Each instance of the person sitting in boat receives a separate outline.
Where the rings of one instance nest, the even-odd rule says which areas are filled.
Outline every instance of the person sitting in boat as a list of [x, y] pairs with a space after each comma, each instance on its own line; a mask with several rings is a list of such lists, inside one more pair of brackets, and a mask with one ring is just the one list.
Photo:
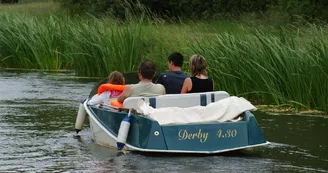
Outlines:
[[188, 78], [185, 79], [181, 92], [182, 93], [190, 93], [207, 92], [214, 91], [214, 81], [210, 78], [207, 76], [206, 65], [207, 67], [205, 58], [199, 55], [192, 55], [190, 59], [190, 72], [192, 77]]
[[[112, 90], [108, 90], [103, 92], [99, 95], [94, 96], [88, 103], [88, 105], [104, 104], [108, 104], [111, 99], [113, 98], [117, 98], [122, 92], [123, 91]], [[125, 84], [125, 80], [123, 74], [117, 71], [113, 71], [108, 77], [108, 84], [120, 85], [124, 85]]]
[[179, 94], [181, 91], [184, 81], [188, 76], [183, 72], [182, 73], [181, 68], [183, 64], [184, 59], [183, 55], [177, 52], [174, 52], [168, 56], [168, 67], [170, 71], [168, 72], [161, 73], [158, 78], [157, 83], [161, 84], [165, 87], [166, 91], [166, 94]]
[[152, 80], [156, 73], [156, 68], [154, 63], [148, 60], [144, 60], [139, 66], [138, 72], [138, 76], [140, 81], [138, 84], [131, 85], [127, 85], [120, 96], [117, 99], [117, 101], [122, 103], [127, 97], [132, 97], [141, 96], [148, 97], [160, 95], [164, 95], [165, 94], [165, 90], [164, 86], [160, 84], [156, 84], [152, 83]]

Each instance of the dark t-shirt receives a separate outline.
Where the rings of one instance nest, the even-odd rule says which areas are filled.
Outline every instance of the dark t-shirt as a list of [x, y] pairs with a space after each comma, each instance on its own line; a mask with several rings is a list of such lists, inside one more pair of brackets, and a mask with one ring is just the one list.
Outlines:
[[213, 80], [209, 78], [207, 79], [200, 79], [196, 77], [190, 77], [190, 78], [192, 82], [192, 87], [190, 91], [188, 91], [188, 93], [192, 93], [205, 92], [209, 92], [214, 90], [213, 85]]
[[177, 94], [181, 93], [181, 91], [184, 81], [188, 76], [184, 73], [181, 71], [168, 71], [170, 72], [161, 73], [157, 81], [157, 83], [161, 84], [165, 87], [166, 91], [166, 94]]

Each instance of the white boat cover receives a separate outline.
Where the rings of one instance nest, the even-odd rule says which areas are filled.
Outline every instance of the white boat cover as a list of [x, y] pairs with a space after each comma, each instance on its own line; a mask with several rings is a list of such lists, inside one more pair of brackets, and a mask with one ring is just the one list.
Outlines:
[[206, 106], [196, 106], [187, 108], [173, 107], [159, 108], [155, 109], [147, 103], [140, 99], [137, 104], [137, 111], [157, 121], [160, 125], [175, 124], [188, 124], [193, 123], [216, 122], [236, 121], [240, 120], [239, 115], [246, 111], [255, 111], [256, 107], [251, 104], [250, 102], [243, 98], [241, 98], [234, 96], [232, 96], [227, 98], [211, 103]]

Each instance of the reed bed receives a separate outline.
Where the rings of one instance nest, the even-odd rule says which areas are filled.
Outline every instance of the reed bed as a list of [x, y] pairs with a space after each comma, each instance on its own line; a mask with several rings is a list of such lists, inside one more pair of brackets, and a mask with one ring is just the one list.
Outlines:
[[292, 32], [282, 28], [279, 35], [270, 34], [255, 30], [253, 34], [249, 34], [242, 36], [236, 36], [229, 34], [214, 34], [201, 36], [202, 39], [191, 45], [193, 51], [203, 55], [207, 58], [210, 76], [214, 77], [216, 84], [216, 89], [221, 90], [225, 90], [233, 94], [246, 97], [251, 100], [257, 101], [257, 104], [287, 104], [299, 109], [311, 109], [311, 108], [328, 111], [328, 62], [327, 31], [321, 30], [320, 27], [312, 26], [299, 33]]
[[[209, 68], [209, 75], [214, 79], [216, 90], [225, 90], [234, 95], [242, 96], [257, 104], [286, 104], [301, 109], [316, 109], [328, 112], [328, 65], [327, 28], [311, 25], [296, 27], [292, 26], [277, 28], [248, 27], [240, 24], [231, 24], [224, 22], [215, 25], [199, 22], [183, 24], [168, 24], [163, 21], [156, 21], [148, 17], [140, 18], [132, 18], [124, 22], [115, 19], [86, 17], [74, 17], [54, 15], [37, 16], [28, 14], [2, 12], [0, 16], [0, 63], [2, 67], [56, 70], [65, 69], [74, 70], [79, 76], [105, 76], [115, 69], [122, 72], [136, 71], [139, 63], [144, 59], [151, 59], [156, 63], [159, 71], [165, 71], [167, 67], [167, 55], [175, 50], [181, 52], [187, 57], [193, 54], [201, 54], [207, 59]], [[187, 62], [183, 70], [188, 68]]]
[[1, 50], [0, 55], [2, 58], [2, 66], [9, 67], [43, 69], [72, 69], [76, 71], [78, 75], [91, 76], [103, 76], [113, 70], [118, 70], [124, 72], [136, 70], [136, 66], [140, 61], [143, 47], [146, 43], [144, 39], [141, 39], [140, 27], [138, 23], [130, 23], [126, 25], [122, 25], [116, 22], [93, 19], [84, 20], [80, 18], [59, 18], [55, 16], [51, 16], [43, 18], [39, 18], [21, 14], [16, 15], [0, 15], [1, 26], [0, 31], [0, 44]]

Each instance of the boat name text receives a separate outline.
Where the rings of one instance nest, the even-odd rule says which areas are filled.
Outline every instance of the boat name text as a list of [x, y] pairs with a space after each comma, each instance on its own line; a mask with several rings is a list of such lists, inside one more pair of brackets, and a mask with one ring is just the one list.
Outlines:
[[[193, 133], [185, 129], [181, 130], [179, 130], [178, 134], [179, 140], [191, 140], [196, 139], [200, 141], [201, 143], [205, 143], [207, 140], [209, 135], [210, 134], [206, 132], [202, 132], [202, 129], [198, 129], [198, 132]], [[219, 138], [232, 138], [237, 136], [238, 131], [235, 129], [225, 129], [227, 130], [218, 129], [218, 131], [216, 135]]]
[[179, 140], [185, 140], [196, 139], [200, 139], [198, 140], [202, 143], [206, 142], [206, 141], [208, 137], [208, 133], [202, 133], [202, 129], [199, 129], [198, 132], [194, 133], [191, 133], [186, 130], [181, 130], [178, 132]]

